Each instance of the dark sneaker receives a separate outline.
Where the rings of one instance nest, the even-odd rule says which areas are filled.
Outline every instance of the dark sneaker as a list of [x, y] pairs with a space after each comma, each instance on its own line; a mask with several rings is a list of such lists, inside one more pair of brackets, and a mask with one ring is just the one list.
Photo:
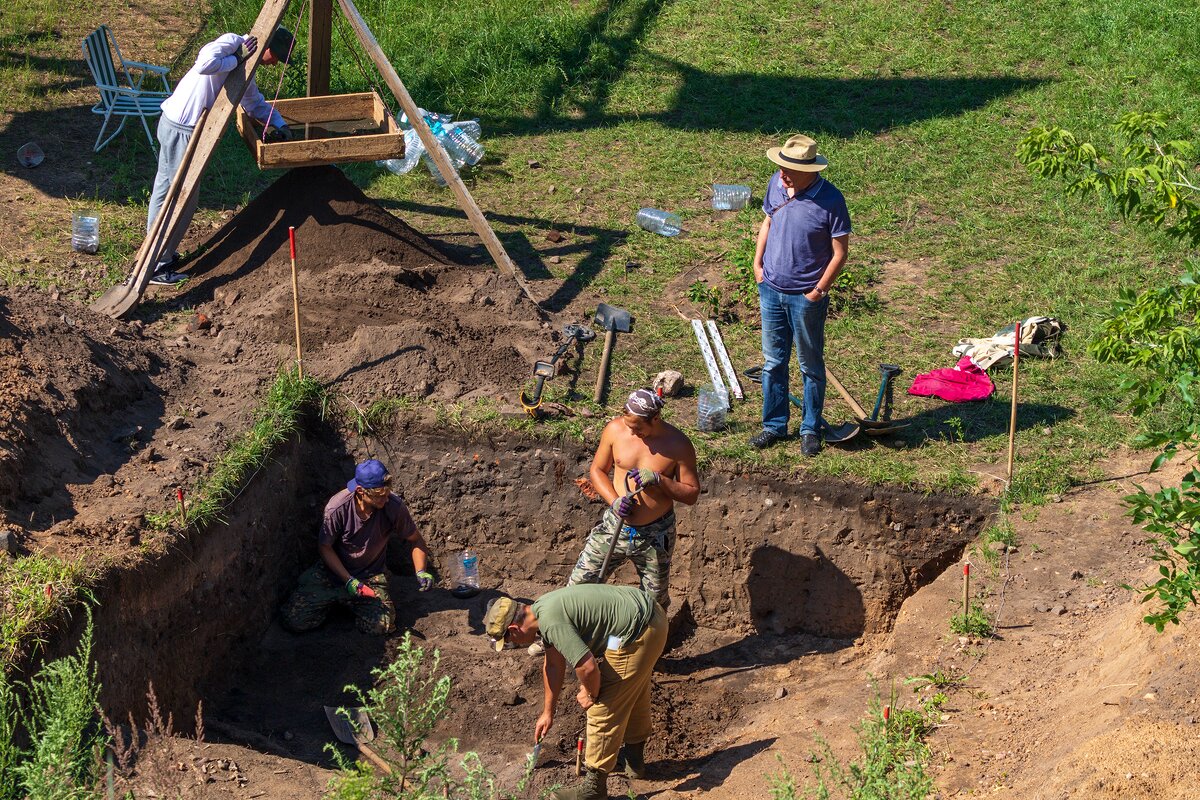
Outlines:
[[806, 434], [801, 437], [801, 451], [804, 456], [810, 457], [818, 455], [822, 448], [821, 438], [813, 434]]
[[771, 431], [765, 429], [750, 439], [749, 444], [758, 449], [764, 449], [771, 446], [782, 439], [783, 437]]
[[151, 277], [149, 283], [153, 285], [172, 286], [184, 282], [188, 277], [186, 274], [174, 272], [169, 270], [163, 270], [154, 273]]

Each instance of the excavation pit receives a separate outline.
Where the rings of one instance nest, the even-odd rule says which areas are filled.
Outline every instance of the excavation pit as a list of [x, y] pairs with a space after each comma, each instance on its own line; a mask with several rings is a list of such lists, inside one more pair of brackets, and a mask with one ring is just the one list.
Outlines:
[[[161, 705], [187, 720], [203, 700], [209, 740], [235, 742], [284, 759], [329, 767], [326, 744], [334, 741], [321, 706], [348, 703], [346, 684], [370, 685], [370, 670], [388, 662], [402, 634], [384, 638], [360, 633], [349, 614], [335, 614], [319, 630], [297, 636], [280, 628], [278, 610], [301, 570], [314, 563], [316, 531], [323, 502], [342, 486], [355, 461], [371, 455], [385, 460], [433, 552], [441, 582], [431, 593], [418, 593], [407, 551], [397, 546], [389, 555], [400, 630], [410, 629], [420, 645], [441, 650], [442, 669], [453, 678], [451, 712], [439, 735], [458, 737], [462, 750], [474, 750], [511, 785], [518, 777], [541, 703], [541, 662], [522, 651], [492, 652], [482, 634], [482, 611], [498, 591], [529, 599], [562, 585], [602, 507], [583, 498], [572, 481], [586, 472], [592, 453], [579, 445], [531, 441], [511, 433], [470, 440], [414, 423], [358, 453], [327, 429], [309, 429], [252, 482], [221, 524], [179, 541], [155, 562], [113, 576], [98, 590], [97, 655], [105, 690], [102, 701], [109, 714], [144, 713], [146, 683], [153, 681]], [[680, 509], [671, 594], [672, 638], [654, 679], [655, 730], [647, 755], [664, 776], [688, 774], [722, 751], [740, 714], [773, 697], [760, 684], [775, 666], [811, 660], [813, 670], [836, 669], [836, 653], [889, 630], [903, 600], [950, 565], [983, 523], [985, 512], [976, 501], [836, 482], [708, 471], [701, 474], [705, 489], [695, 507]], [[576, 733], [585, 725], [569, 680], [535, 779], [538, 787], [571, 780]], [[450, 562], [468, 544], [479, 552], [484, 592], [468, 601], [450, 594]], [[635, 582], [628, 564], [612, 580]]]

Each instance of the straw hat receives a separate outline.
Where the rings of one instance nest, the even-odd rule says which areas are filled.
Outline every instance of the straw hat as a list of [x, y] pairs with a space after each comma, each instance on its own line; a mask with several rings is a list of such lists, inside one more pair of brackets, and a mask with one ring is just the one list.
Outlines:
[[793, 171], [818, 172], [828, 167], [828, 160], [823, 156], [818, 154], [816, 142], [808, 136], [798, 134], [790, 137], [782, 147], [775, 147], [768, 149], [767, 154], [768, 159], [782, 167]]

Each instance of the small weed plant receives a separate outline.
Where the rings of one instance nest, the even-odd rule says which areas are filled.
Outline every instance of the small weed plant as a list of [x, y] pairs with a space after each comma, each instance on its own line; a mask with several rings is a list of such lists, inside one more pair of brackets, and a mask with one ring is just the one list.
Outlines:
[[703, 281], [697, 280], [689, 287], [687, 294], [689, 301], [704, 309], [709, 319], [717, 319], [720, 315], [720, 309], [722, 298], [721, 290], [716, 287], [711, 286]]
[[[107, 740], [100, 728], [97, 713], [100, 686], [92, 657], [92, 624], [89, 611], [88, 623], [78, 649], [74, 654], [46, 663], [28, 683], [13, 686], [0, 674], [0, 800], [73, 800], [98, 797], [100, 753]], [[23, 730], [27, 747], [19, 746], [17, 736]]]
[[992, 623], [986, 612], [982, 603], [977, 600], [973, 599], [965, 611], [953, 615], [950, 619], [950, 627], [953, 633], [962, 636], [968, 636], [982, 639], [990, 637], [993, 632]]
[[68, 561], [49, 555], [35, 554], [17, 559], [0, 556], [0, 663], [0, 672], [40, 643], [40, 635], [48, 619], [67, 600], [76, 596], [80, 583], [86, 580], [81, 560]]
[[962, 674], [953, 668], [949, 672], [938, 669], [922, 675], [909, 677], [905, 680], [906, 684], [912, 686], [915, 693], [927, 688], [944, 689], [960, 687], [966, 683], [969, 678], [967, 674]]
[[524, 777], [511, 793], [498, 786], [495, 777], [484, 765], [476, 753], [468, 752], [460, 758], [457, 771], [452, 770], [450, 760], [457, 751], [457, 740], [452, 738], [434, 746], [430, 740], [438, 724], [448, 712], [451, 683], [449, 676], [439, 674], [440, 652], [434, 649], [432, 655], [412, 642], [411, 634], [406, 634], [392, 662], [373, 671], [373, 687], [365, 692], [354, 685], [345, 687], [359, 705], [366, 708], [377, 728], [378, 755], [391, 767], [391, 774], [377, 771], [371, 765], [353, 761], [332, 745], [327, 746], [340, 771], [330, 783], [328, 797], [334, 800], [362, 800], [379, 797], [394, 797], [415, 800], [450, 798], [457, 800], [509, 800], [524, 792], [533, 764], [527, 763]]
[[933, 779], [927, 772], [930, 750], [923, 740], [940, 716], [940, 703], [936, 697], [916, 708], [900, 707], [898, 694], [893, 687], [887, 705], [883, 704], [877, 692], [869, 703], [867, 716], [856, 729], [860, 757], [856, 762], [844, 763], [835, 755], [827, 742], [818, 738], [821, 751], [813, 766], [813, 785], [802, 789], [797, 787], [795, 778], [785, 769], [771, 780], [772, 800], [797, 800], [804, 798], [822, 800], [925, 800], [933, 791]]

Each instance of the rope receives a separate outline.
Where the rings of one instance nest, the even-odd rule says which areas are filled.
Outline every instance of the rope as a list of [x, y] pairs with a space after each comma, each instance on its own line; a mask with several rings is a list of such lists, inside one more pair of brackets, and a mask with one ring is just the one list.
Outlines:
[[[282, 88], [282, 84], [286, 70], [295, 47], [295, 37], [294, 35], [287, 54], [283, 61], [283, 66], [280, 72], [279, 80], [275, 94], [270, 104], [271, 108], [271, 117], [273, 118], [276, 112], [275, 108]], [[305, 10], [309, 2], [301, 2], [296, 24], [293, 29], [298, 33], [302, 22]], [[267, 132], [269, 124], [269, 119], [268, 123], [263, 125], [262, 142], [266, 141]], [[261, 45], [265, 48], [267, 44]]]
[[[336, 26], [344, 47], [352, 54], [366, 84], [378, 95], [382, 98], [382, 93], [377, 82], [369, 75], [364, 65], [358, 52], [348, 41], [344, 26], [348, 24], [343, 21], [339, 15]], [[395, 115], [390, 108], [389, 111], [395, 119]]]

